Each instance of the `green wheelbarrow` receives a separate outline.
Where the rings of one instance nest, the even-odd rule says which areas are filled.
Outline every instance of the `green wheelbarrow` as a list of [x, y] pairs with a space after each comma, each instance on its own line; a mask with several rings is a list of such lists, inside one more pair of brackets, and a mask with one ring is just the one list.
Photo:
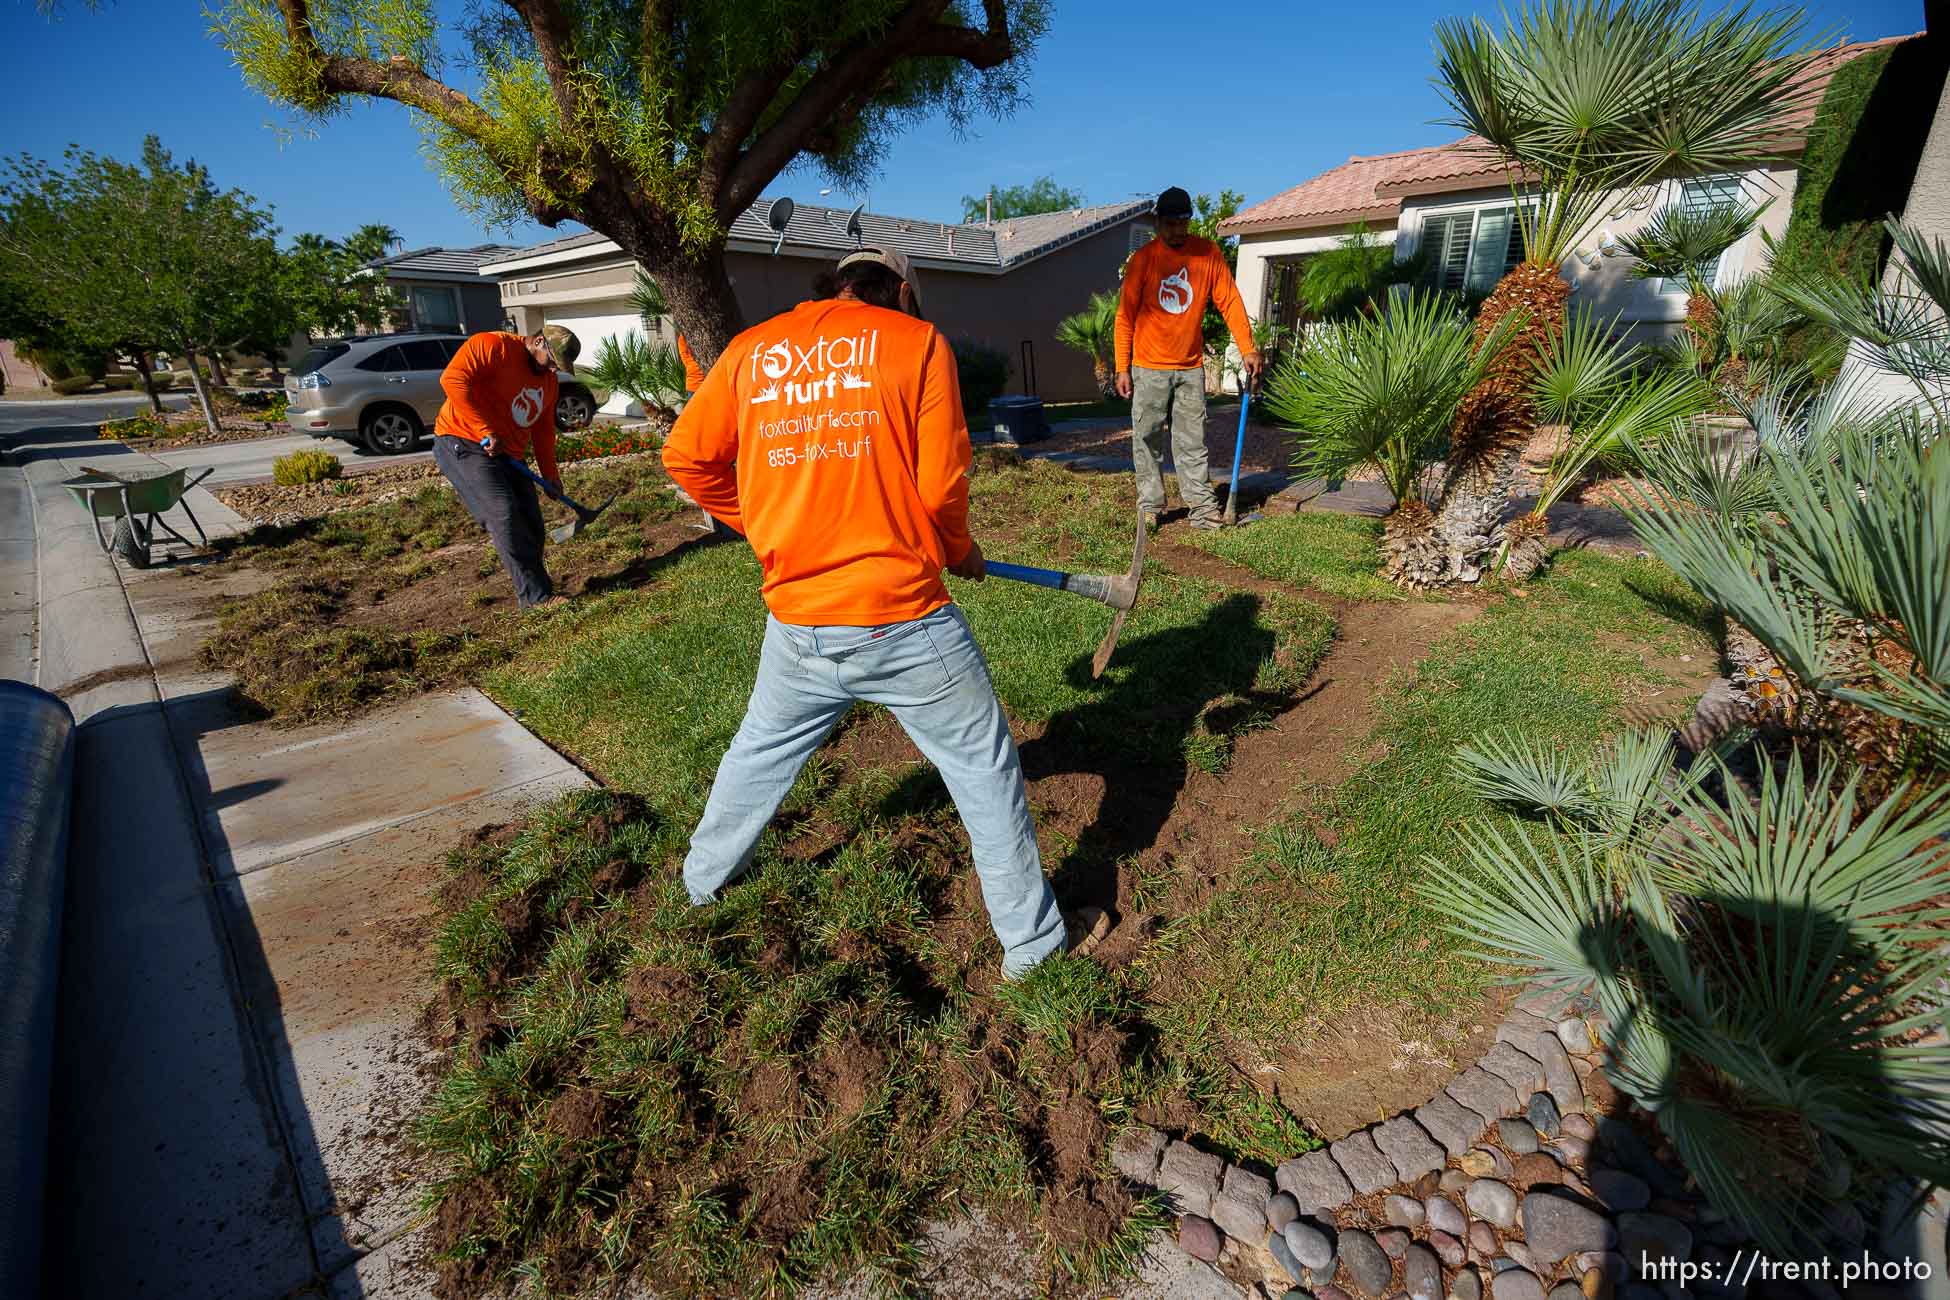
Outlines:
[[[160, 517], [169, 510], [181, 507], [205, 549], [209, 544], [203, 529], [184, 499], [188, 491], [214, 472], [214, 467], [170, 469], [148, 474], [121, 474], [85, 467], [81, 476], [64, 480], [62, 484], [90, 514], [102, 550], [122, 557], [132, 568], [145, 569], [151, 564], [151, 544], [158, 529], [186, 547], [191, 542]], [[110, 534], [102, 534], [101, 520], [114, 520]]]

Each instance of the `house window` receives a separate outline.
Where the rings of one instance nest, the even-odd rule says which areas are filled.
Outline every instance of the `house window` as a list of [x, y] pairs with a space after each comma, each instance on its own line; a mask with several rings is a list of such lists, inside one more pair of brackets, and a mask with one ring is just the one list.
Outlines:
[[[1743, 188], [1740, 176], [1732, 174], [1720, 174], [1689, 179], [1683, 183], [1679, 200], [1682, 211], [1699, 212], [1722, 207], [1738, 207], [1743, 201]], [[1701, 266], [1701, 279], [1708, 287], [1715, 284], [1724, 256], [1723, 252]], [[1663, 278], [1659, 285], [1663, 292], [1684, 294], [1688, 292], [1688, 284], [1685, 278]]]
[[1424, 217], [1421, 247], [1429, 257], [1423, 283], [1444, 291], [1489, 293], [1504, 276], [1521, 262], [1523, 255], [1522, 233], [1514, 205], [1440, 213]]
[[460, 332], [462, 326], [458, 291], [451, 287], [414, 287], [411, 292], [412, 321], [415, 329], [432, 332]]

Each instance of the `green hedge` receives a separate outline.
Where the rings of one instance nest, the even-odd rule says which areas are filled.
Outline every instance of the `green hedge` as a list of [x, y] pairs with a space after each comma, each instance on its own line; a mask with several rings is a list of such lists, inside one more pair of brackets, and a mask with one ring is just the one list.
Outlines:
[[1801, 162], [1788, 225], [1776, 257], [1776, 267], [1798, 271], [1832, 270], [1855, 279], [1879, 274], [1890, 244], [1881, 224], [1887, 215], [1902, 215], [1943, 87], [1950, 41], [1916, 38], [1855, 57], [1835, 73], [1816, 113]]

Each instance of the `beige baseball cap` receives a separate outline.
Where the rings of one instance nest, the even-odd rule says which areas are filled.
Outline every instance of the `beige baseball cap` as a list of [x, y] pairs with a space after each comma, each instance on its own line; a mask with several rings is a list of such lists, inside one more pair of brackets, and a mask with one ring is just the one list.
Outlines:
[[874, 248], [863, 248], [842, 258], [836, 269], [842, 271], [851, 265], [870, 262], [884, 266], [908, 284], [915, 306], [919, 308], [922, 298], [917, 278], [906, 255], [898, 250], [885, 250]]

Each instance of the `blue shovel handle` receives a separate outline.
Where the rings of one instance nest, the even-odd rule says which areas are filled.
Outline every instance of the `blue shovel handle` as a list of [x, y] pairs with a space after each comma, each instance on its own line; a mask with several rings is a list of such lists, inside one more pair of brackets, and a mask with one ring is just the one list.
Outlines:
[[1251, 387], [1249, 383], [1241, 383], [1239, 420], [1235, 444], [1235, 453], [1225, 512], [1225, 524], [1232, 525], [1237, 521], [1237, 492], [1243, 452], [1243, 441], [1250, 403]]
[[548, 495], [558, 498], [565, 504], [578, 512], [587, 513], [587, 509], [568, 496], [565, 491], [558, 489], [533, 470], [523, 461], [507, 456], [501, 458], [519, 470], [530, 479]]
[[990, 576], [1028, 583], [1062, 591], [1071, 575], [1061, 571], [997, 561], [986, 561], [985, 566], [986, 573]]

